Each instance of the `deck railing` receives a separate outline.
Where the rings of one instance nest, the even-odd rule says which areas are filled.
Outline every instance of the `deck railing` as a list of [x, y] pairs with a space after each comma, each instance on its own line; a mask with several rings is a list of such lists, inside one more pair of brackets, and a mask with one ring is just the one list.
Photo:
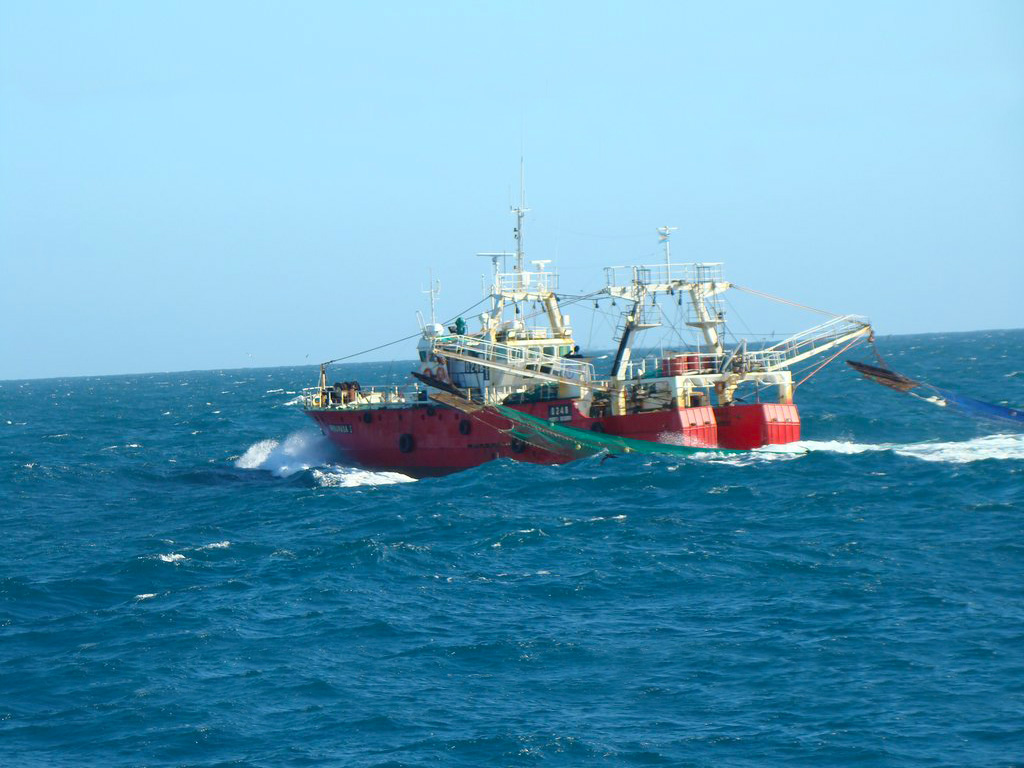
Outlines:
[[609, 289], [620, 289], [630, 286], [635, 282], [645, 285], [653, 285], [718, 283], [723, 281], [723, 263], [663, 263], [659, 264], [628, 266], [617, 266], [605, 267], [606, 284]]
[[480, 338], [463, 335], [449, 335], [433, 339], [433, 354], [441, 356], [451, 356], [506, 370], [520, 370], [543, 374], [554, 379], [569, 380], [585, 386], [594, 380], [594, 368], [592, 364], [583, 360], [546, 354], [539, 347], [507, 345]]
[[346, 402], [342, 394], [332, 387], [324, 389], [317, 387], [303, 388], [301, 398], [301, 405], [305, 408], [353, 409], [363, 407], [393, 404], [401, 404], [416, 400], [419, 392], [415, 387], [404, 387], [394, 386], [382, 387], [372, 386], [360, 389], [355, 399]]
[[852, 334], [870, 332], [870, 322], [865, 317], [854, 315], [844, 315], [835, 317], [819, 325], [793, 335], [767, 349], [751, 351], [745, 356], [762, 363], [766, 369], [780, 368], [791, 362], [811, 356], [832, 346]]
[[538, 294], [547, 294], [558, 289], [558, 273], [551, 271], [535, 271], [525, 270], [521, 272], [515, 271], [498, 273], [497, 278], [499, 290], [506, 293], [524, 292]]

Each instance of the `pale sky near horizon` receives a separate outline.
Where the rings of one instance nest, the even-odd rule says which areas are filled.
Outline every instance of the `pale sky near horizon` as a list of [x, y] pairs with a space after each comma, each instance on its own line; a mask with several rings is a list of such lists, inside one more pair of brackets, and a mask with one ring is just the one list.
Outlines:
[[[599, 288], [605, 265], [657, 261], [656, 226], [676, 225], [673, 252], [679, 260], [722, 261], [735, 282], [833, 311], [869, 315], [880, 334], [1024, 327], [1024, 2], [575, 2], [298, 3], [214, 2], [5, 2], [0, 15], [0, 379], [299, 364], [337, 357], [415, 332], [430, 268], [443, 281], [438, 313], [449, 317], [477, 300], [486, 263], [475, 252], [513, 248], [509, 204], [518, 182], [520, 152], [526, 157], [529, 258], [557, 260], [566, 292]], [[365, 359], [410, 359], [414, 341]]]

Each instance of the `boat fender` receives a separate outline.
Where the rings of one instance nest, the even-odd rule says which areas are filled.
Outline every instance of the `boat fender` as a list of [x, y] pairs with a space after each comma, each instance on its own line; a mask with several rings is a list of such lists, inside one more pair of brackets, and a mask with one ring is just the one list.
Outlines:
[[524, 441], [517, 439], [513, 439], [510, 446], [512, 451], [516, 453], [520, 453], [524, 452], [526, 448], [526, 444]]
[[365, 411], [362, 417], [363, 421], [368, 424], [372, 422], [373, 417], [371, 411]]
[[434, 372], [434, 377], [440, 381], [447, 381], [447, 369], [443, 366], [438, 366]]
[[428, 405], [426, 409], [426, 415], [431, 416], [435, 415], [436, 411], [436, 407], [431, 405]]
[[411, 453], [415, 447], [415, 440], [412, 434], [404, 433], [399, 437], [399, 448], [402, 453]]
[[472, 430], [472, 425], [470, 421], [466, 419], [462, 419], [459, 423], [459, 430], [460, 434], [465, 435], [469, 435]]
[[592, 432], [599, 433], [605, 433], [605, 428], [602, 422], [594, 422], [590, 428]]

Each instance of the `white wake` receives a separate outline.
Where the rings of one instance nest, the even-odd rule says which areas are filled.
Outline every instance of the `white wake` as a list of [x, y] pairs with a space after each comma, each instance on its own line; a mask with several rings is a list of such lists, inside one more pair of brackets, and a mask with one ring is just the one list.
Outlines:
[[1012, 435], [998, 434], [952, 442], [930, 442], [903, 444], [867, 444], [839, 441], [803, 441], [793, 444], [814, 453], [822, 451], [846, 454], [857, 454], [875, 451], [891, 451], [899, 455], [918, 459], [924, 461], [954, 463], [958, 464], [990, 459], [1005, 460], [1024, 460], [1024, 435]]

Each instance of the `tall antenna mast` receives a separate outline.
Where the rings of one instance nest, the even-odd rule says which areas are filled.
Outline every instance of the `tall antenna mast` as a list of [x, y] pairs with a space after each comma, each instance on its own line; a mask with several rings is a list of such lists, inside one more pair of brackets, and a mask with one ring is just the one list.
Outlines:
[[430, 281], [428, 290], [421, 292], [430, 294], [431, 318], [431, 323], [436, 325], [436, 298], [440, 291], [440, 280], [434, 281], [431, 268], [428, 273]]
[[519, 206], [511, 210], [517, 215], [517, 222], [515, 230], [516, 250], [516, 259], [517, 287], [521, 290], [524, 284], [523, 279], [524, 258], [523, 235], [523, 224], [525, 213], [530, 210], [526, 208], [525, 197], [525, 185], [524, 162], [521, 155], [520, 162], [520, 200]]
[[663, 226], [658, 228], [657, 231], [659, 234], [659, 242], [664, 244], [665, 261], [667, 269], [666, 279], [671, 281], [670, 237], [672, 232], [677, 230], [678, 227]]

